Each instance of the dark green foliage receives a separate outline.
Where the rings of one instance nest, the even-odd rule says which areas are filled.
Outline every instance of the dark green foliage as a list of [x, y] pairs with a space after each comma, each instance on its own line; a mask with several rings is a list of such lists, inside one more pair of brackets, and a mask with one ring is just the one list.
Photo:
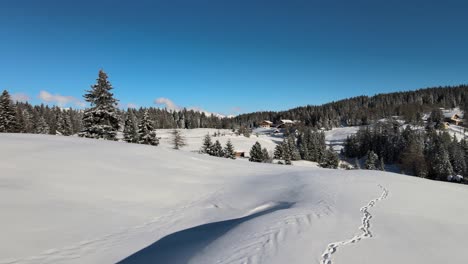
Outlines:
[[56, 134], [60, 135], [69, 136], [73, 134], [72, 125], [71, 119], [69, 113], [68, 115], [68, 110], [62, 110], [58, 108], [57, 107], [56, 118], [57, 122], [56, 127]]
[[146, 111], [138, 127], [138, 134], [139, 138], [138, 143], [143, 144], [151, 145], [155, 146], [159, 145], [159, 139], [158, 139], [151, 120], [149, 120], [148, 112]]
[[11, 98], [9, 94], [6, 90], [4, 90], [0, 97], [0, 132], [10, 132], [8, 133], [16, 132], [18, 131], [17, 122], [17, 114], [16, 109]]
[[413, 91], [384, 94], [379, 94], [371, 97], [365, 96], [360, 96], [321, 105], [310, 105], [279, 112], [258, 112], [239, 115], [225, 122], [226, 129], [233, 125], [240, 126], [252, 127], [264, 120], [270, 120], [277, 124], [280, 119], [285, 119], [300, 120], [306, 127], [323, 128], [328, 128], [344, 126], [358, 126], [367, 125], [382, 118], [387, 118], [391, 116], [413, 116], [408, 118], [414, 122], [421, 120], [416, 120], [416, 112], [422, 113], [430, 111], [436, 107], [451, 108], [457, 106], [466, 107], [468, 85], [461, 85], [453, 87], [440, 87], [424, 89]]
[[431, 157], [430, 163], [431, 165], [431, 170], [434, 177], [434, 179], [441, 180], [446, 180], [448, 176], [454, 175], [453, 174], [453, 168], [450, 162], [449, 155], [447, 151], [443, 145], [436, 145], [434, 149], [434, 153]]
[[171, 140], [173, 147], [173, 148], [177, 150], [186, 145], [185, 140], [185, 139], [182, 135], [180, 131], [176, 129], [175, 129], [171, 131]]
[[249, 161], [254, 162], [263, 162], [265, 161], [264, 152], [263, 152], [261, 144], [258, 142], [256, 142], [252, 147], [249, 154], [250, 154]]
[[270, 163], [272, 162], [272, 158], [271, 158], [267, 149], [265, 148], [262, 149], [262, 154], [263, 162]]
[[401, 167], [404, 172], [412, 174], [416, 176], [425, 178], [428, 174], [427, 164], [426, 163], [424, 153], [424, 140], [416, 135], [415, 136], [411, 136], [404, 150], [402, 151], [400, 159], [401, 163]]
[[444, 118], [444, 116], [441, 110], [439, 109], [434, 109], [431, 113], [429, 120], [428, 119], [430, 128], [431, 127], [433, 126], [438, 129], [442, 129], [444, 128], [443, 124]]
[[272, 157], [275, 159], [284, 159], [284, 154], [283, 156], [284, 150], [283, 151], [284, 147], [283, 144], [278, 144], [275, 148], [274, 152], [274, 156]]
[[[83, 117], [83, 131], [78, 135], [82, 137], [97, 138], [101, 138], [111, 140], [116, 140], [117, 131], [119, 128], [119, 117], [117, 111], [117, 101], [111, 92], [112, 86], [108, 80], [107, 74], [101, 70], [99, 72], [99, 76], [95, 85], [91, 86], [91, 90], [87, 91], [88, 93], [84, 95], [85, 100], [90, 103], [91, 107], [85, 110]], [[148, 144], [157, 142], [148, 138], [143, 140]]]
[[367, 155], [365, 163], [365, 169], [370, 170], [375, 170], [377, 169], [378, 159], [379, 159], [377, 153], [376, 155], [373, 151], [369, 151], [369, 152]]
[[38, 119], [35, 129], [35, 133], [40, 134], [48, 134], [49, 132], [49, 127], [45, 120], [43, 116], [40, 116]]
[[218, 157], [224, 157], [224, 153], [223, 148], [219, 141], [220, 140], [216, 140], [214, 144], [213, 143], [212, 151], [212, 155]]
[[326, 168], [336, 169], [338, 168], [340, 159], [339, 160], [338, 154], [331, 149], [327, 149], [322, 160], [319, 164], [321, 167]]
[[124, 137], [124, 141], [125, 141], [129, 143], [138, 143], [139, 139], [138, 130], [133, 112], [129, 110], [127, 113], [124, 125], [123, 135]]
[[[447, 132], [442, 132], [432, 129], [426, 131], [420, 130], [412, 130], [408, 126], [403, 130], [384, 124], [361, 130], [356, 134], [347, 139], [343, 153], [349, 158], [360, 158], [366, 155], [366, 169], [383, 169], [384, 163], [398, 164], [404, 173], [426, 178], [438, 180], [446, 180], [455, 175], [468, 176], [467, 165], [467, 155], [468, 147], [465, 140], [458, 141], [456, 138], [452, 138]], [[367, 155], [361, 154], [367, 150]], [[375, 153], [379, 153], [378, 157]]]
[[224, 157], [232, 159], [236, 159], [234, 147], [231, 142], [232, 141], [228, 140], [224, 149]]
[[324, 132], [311, 131], [310, 129], [306, 129], [301, 133], [299, 135], [297, 141], [297, 147], [301, 159], [315, 162], [321, 162], [324, 157], [326, 148], [325, 140], [325, 136]]
[[211, 155], [213, 154], [213, 144], [211, 138], [212, 137], [208, 134], [207, 134], [204, 139], [203, 142], [200, 152], [203, 153]]

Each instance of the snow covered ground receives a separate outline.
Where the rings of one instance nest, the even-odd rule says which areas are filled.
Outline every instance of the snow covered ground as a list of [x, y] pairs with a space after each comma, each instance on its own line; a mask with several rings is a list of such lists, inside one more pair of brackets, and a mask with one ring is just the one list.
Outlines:
[[468, 186], [427, 180], [379, 171], [350, 171], [250, 163], [207, 156], [185, 151], [176, 151], [163, 146], [158, 147], [69, 137], [15, 134], [0, 134], [0, 209], [1, 215], [0, 264], [52, 263], [161, 263], [165, 264], [256, 263], [284, 264], [335, 263], [359, 264], [370, 263], [467, 263], [468, 253], [465, 249], [468, 242]]
[[[228, 140], [231, 140], [234, 146], [236, 151], [244, 151], [247, 155], [257, 140], [263, 147], [268, 149], [272, 154], [277, 144], [283, 141], [282, 136], [274, 136], [268, 134], [263, 130], [254, 131], [249, 138], [242, 135], [238, 136], [232, 130], [222, 129], [210, 129], [180, 129], [181, 133], [186, 139], [187, 146], [183, 147], [182, 150], [195, 152], [199, 151], [202, 145], [205, 135], [209, 133], [212, 136], [212, 141], [219, 140], [224, 147]], [[170, 141], [172, 129], [157, 129], [157, 136], [161, 138], [160, 141], [162, 147], [167, 148], [172, 148], [172, 145]], [[213, 137], [213, 133], [221, 133], [221, 136]]]
[[349, 126], [351, 127], [347, 127], [335, 128], [331, 130], [325, 131], [325, 138], [327, 146], [332, 146], [335, 151], [340, 151], [343, 147], [343, 145], [347, 137], [356, 133], [357, 133], [360, 127], [358, 126]]
[[461, 126], [453, 125], [455, 124], [450, 124], [447, 129], [447, 131], [452, 137], [455, 136], [459, 140], [468, 137], [468, 130], [465, 128]]
[[[275, 134], [272, 133], [274, 129], [256, 128], [248, 138], [242, 135], [238, 136], [232, 130], [220, 129], [184, 129], [180, 130], [186, 140], [187, 146], [183, 147], [181, 150], [195, 152], [199, 151], [202, 145], [203, 139], [206, 134], [210, 134], [212, 136], [212, 141], [219, 140], [223, 147], [229, 139], [231, 141], [237, 151], [244, 151], [247, 155], [251, 148], [255, 144], [256, 140], [272, 154], [277, 144], [281, 143], [283, 140], [283, 136], [281, 133]], [[325, 131], [326, 144], [333, 146], [334, 149], [338, 151], [342, 148], [342, 145], [348, 136], [354, 134], [359, 130], [359, 126], [349, 127], [335, 128], [331, 130]], [[172, 148], [171, 141], [170, 143], [172, 129], [158, 129], [157, 134], [160, 139], [161, 146], [165, 148]], [[213, 133], [221, 133], [221, 136], [213, 137]]]

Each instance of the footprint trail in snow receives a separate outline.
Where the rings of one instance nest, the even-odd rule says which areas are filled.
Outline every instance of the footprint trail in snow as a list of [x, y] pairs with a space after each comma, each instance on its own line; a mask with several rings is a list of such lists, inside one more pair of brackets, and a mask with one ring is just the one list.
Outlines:
[[382, 186], [378, 185], [382, 192], [381, 196], [368, 202], [368, 204], [360, 209], [363, 215], [361, 225], [359, 228], [362, 232], [361, 234], [357, 235], [350, 239], [336, 242], [329, 244], [324, 252], [321, 257], [321, 264], [332, 264], [332, 255], [336, 252], [339, 247], [358, 242], [362, 239], [371, 238], [372, 234], [370, 230], [370, 221], [373, 215], [369, 211], [370, 208], [374, 206], [379, 201], [386, 199], [388, 195], [388, 190]]

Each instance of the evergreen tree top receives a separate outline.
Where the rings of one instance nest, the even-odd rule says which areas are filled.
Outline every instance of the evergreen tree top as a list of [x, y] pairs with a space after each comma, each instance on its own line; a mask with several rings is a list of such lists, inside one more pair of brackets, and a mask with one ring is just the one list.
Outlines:
[[98, 78], [96, 79], [97, 83], [91, 86], [91, 90], [88, 90], [84, 96], [85, 100], [91, 104], [91, 107], [109, 105], [116, 106], [118, 101], [118, 100], [113, 97], [113, 93], [110, 92], [113, 88], [110, 82], [109, 82], [107, 74], [101, 69], [99, 72]]

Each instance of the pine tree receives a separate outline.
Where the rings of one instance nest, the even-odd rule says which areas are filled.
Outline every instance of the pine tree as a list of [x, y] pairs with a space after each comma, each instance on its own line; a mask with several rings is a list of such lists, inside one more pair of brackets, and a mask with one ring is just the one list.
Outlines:
[[8, 92], [5, 89], [0, 97], [0, 132], [15, 132], [17, 128], [16, 112], [15, 107]]
[[218, 141], [217, 139], [213, 145], [212, 151], [212, 155], [218, 157], [223, 157], [224, 155], [223, 149], [221, 143], [220, 145], [219, 139]]
[[22, 111], [22, 113], [24, 121], [23, 120], [24, 124], [23, 129], [22, 131], [25, 133], [34, 133], [34, 119], [28, 109], [22, 109], [17, 107], [17, 109], [23, 110]]
[[290, 165], [292, 164], [291, 159], [292, 161], [292, 152], [289, 147], [288, 139], [284, 139], [282, 143], [279, 144], [275, 150], [280, 151], [281, 155], [280, 158], [283, 159], [284, 159], [286, 165]]
[[128, 111], [125, 121], [124, 125], [123, 136], [124, 141], [125, 141], [129, 143], [138, 143], [139, 139], [138, 129], [136, 125], [136, 121], [134, 116], [132, 112]]
[[45, 120], [43, 116], [40, 116], [38, 119], [38, 120], [35, 127], [35, 133], [42, 134], [48, 134], [49, 132], [49, 127]]
[[295, 139], [293, 135], [291, 135], [286, 139], [283, 141], [285, 142], [284, 149], [285, 155], [287, 155], [288, 156], [290, 160], [300, 160], [301, 158], [299, 151], [296, 145]]
[[249, 161], [254, 162], [263, 162], [264, 158], [263, 155], [262, 148], [261, 144], [257, 141], [252, 147], [250, 151], [250, 156]]
[[283, 147], [283, 143], [278, 144], [275, 148], [274, 153], [274, 159], [284, 159], [283, 151], [284, 153]]
[[91, 90], [87, 91], [88, 93], [84, 95], [85, 100], [90, 103], [91, 107], [85, 110], [83, 117], [83, 131], [78, 135], [82, 137], [95, 138], [101, 138], [111, 140], [116, 140], [117, 132], [119, 128], [119, 120], [117, 112], [117, 101], [111, 92], [112, 86], [108, 79], [107, 74], [102, 70], [99, 71], [99, 76], [95, 85], [91, 86]]
[[60, 135], [69, 136], [73, 134], [72, 127], [72, 125], [70, 117], [67, 111], [58, 109], [57, 116], [57, 126], [56, 133]]
[[339, 165], [339, 159], [338, 154], [333, 151], [332, 149], [327, 149], [329, 150], [326, 150], [323, 158], [321, 162], [319, 163], [321, 167], [326, 168], [328, 168], [337, 169]]
[[367, 157], [365, 164], [365, 169], [370, 170], [376, 170], [377, 168], [377, 162], [379, 158], [377, 154], [376, 155], [373, 151], [369, 151]]
[[202, 146], [200, 152], [203, 153], [211, 155], [213, 154], [213, 144], [211, 138], [211, 137], [208, 132], [203, 141]]
[[147, 109], [144, 113], [143, 117], [138, 127], [138, 134], [139, 138], [138, 143], [143, 144], [151, 145], [155, 146], [159, 145], [159, 140], [154, 129], [153, 124], [149, 119], [149, 115]]
[[172, 139], [171, 137], [172, 144], [174, 149], [178, 150], [179, 148], [184, 146], [186, 145], [185, 140], [185, 139], [182, 135], [180, 131], [176, 129], [175, 129], [171, 131]]
[[14, 130], [11, 132], [23, 133], [25, 132], [27, 124], [25, 119], [24, 112], [20, 109], [16, 109], [16, 113], [15, 117], [16, 123]]
[[269, 154], [268, 150], [265, 148], [263, 148], [262, 151], [262, 160], [263, 158], [262, 162], [271, 163], [272, 161]]
[[234, 147], [231, 142], [232, 141], [228, 140], [224, 149], [224, 157], [232, 159], [236, 159], [236, 157]]
[[384, 161], [382, 157], [380, 157], [377, 166], [378, 164], [377, 168], [378, 170], [385, 171], [385, 165]]
[[443, 145], [439, 143], [436, 143], [435, 152], [432, 158], [431, 165], [434, 176], [435, 179], [440, 180], [446, 180], [448, 177], [453, 175], [453, 168], [450, 162], [449, 155], [447, 151]]
[[453, 168], [453, 172], [458, 175], [464, 175], [466, 171], [467, 167], [465, 160], [465, 155], [464, 151], [455, 136], [454, 135], [453, 141], [450, 143], [449, 148], [449, 152], [450, 162]]

